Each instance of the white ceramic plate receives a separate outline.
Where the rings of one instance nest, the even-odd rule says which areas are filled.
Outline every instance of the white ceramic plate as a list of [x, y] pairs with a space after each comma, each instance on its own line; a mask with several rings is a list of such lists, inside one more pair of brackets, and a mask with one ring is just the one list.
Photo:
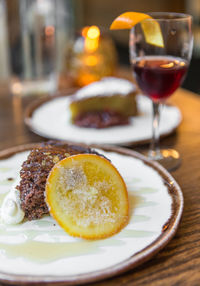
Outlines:
[[[63, 96], [49, 99], [45, 101], [39, 101], [28, 107], [26, 112], [25, 123], [36, 133], [46, 138], [62, 140], [66, 140], [74, 142], [82, 142], [88, 144], [110, 144], [123, 145], [145, 143], [150, 141], [152, 137], [152, 104], [150, 100], [144, 96], [139, 95], [137, 98], [139, 112], [139, 116], [132, 117], [130, 125], [124, 126], [119, 126], [102, 129], [98, 129], [78, 127], [70, 123], [70, 112], [68, 107], [69, 103], [69, 96]], [[166, 136], [172, 133], [177, 128], [181, 121], [181, 115], [180, 111], [177, 107], [169, 105], [164, 105], [161, 112], [160, 131], [160, 136]]]
[[[119, 274], [144, 262], [150, 258], [168, 243], [177, 229], [183, 209], [183, 200], [182, 193], [178, 185], [169, 173], [159, 165], [149, 161], [137, 153], [121, 148], [105, 147], [99, 151], [110, 159], [118, 169], [127, 184], [130, 204], [130, 219], [128, 225], [119, 233], [107, 239], [92, 241], [74, 238], [65, 233], [49, 215], [39, 220], [27, 222], [14, 226], [7, 226], [0, 224], [0, 280], [14, 284], [37, 282], [40, 285], [45, 282], [52, 286], [62, 281], [67, 285], [95, 281]], [[26, 159], [28, 152], [33, 145], [28, 145], [0, 152], [0, 195], [1, 201], [10, 188], [13, 182], [8, 178], [15, 178], [19, 172], [22, 162]]]

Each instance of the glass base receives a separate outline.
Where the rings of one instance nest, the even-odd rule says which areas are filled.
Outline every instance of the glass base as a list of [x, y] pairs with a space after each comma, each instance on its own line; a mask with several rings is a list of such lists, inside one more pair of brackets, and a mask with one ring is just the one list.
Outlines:
[[150, 151], [145, 155], [150, 159], [159, 162], [161, 165], [169, 171], [171, 171], [175, 170], [180, 166], [181, 162], [180, 154], [175, 150], [173, 149], [161, 149], [163, 150], [155, 151]]

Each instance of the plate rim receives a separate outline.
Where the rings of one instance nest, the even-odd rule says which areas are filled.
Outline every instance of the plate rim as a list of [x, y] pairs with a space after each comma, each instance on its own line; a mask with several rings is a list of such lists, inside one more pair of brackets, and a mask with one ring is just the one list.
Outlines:
[[[41, 131], [39, 131], [33, 126], [32, 121], [32, 116], [35, 111], [41, 106], [46, 103], [57, 98], [64, 97], [68, 97], [72, 95], [77, 89], [78, 88], [74, 89], [70, 89], [63, 94], [58, 93], [54, 95], [50, 95], [40, 98], [34, 100], [30, 103], [29, 103], [25, 109], [24, 116], [24, 122], [27, 127], [34, 133], [44, 138], [48, 139], [61, 140], [55, 136], [56, 137], [49, 136], [45, 134]], [[166, 132], [159, 136], [161, 140], [166, 137], [176, 132], [176, 130], [180, 125], [182, 121], [182, 115], [180, 110], [178, 107], [168, 103], [165, 103], [165, 105], [173, 106], [176, 107], [179, 112], [180, 117], [179, 120], [173, 128], [167, 132]], [[143, 145], [151, 142], [151, 138], [147, 139], [146, 139], [134, 141], [124, 141], [120, 143], [116, 143], [116, 146], [134, 146]], [[111, 145], [115, 145], [115, 143], [106, 143], [104, 144]], [[81, 144], [81, 138], [79, 143], [78, 140], [76, 143]], [[70, 142], [70, 139], [66, 140]], [[143, 95], [141, 94], [137, 94], [138, 97], [138, 95]], [[104, 145], [103, 142], [102, 145]]]
[[[67, 141], [63, 141], [61, 142], [77, 145], [81, 145], [85, 147], [98, 148], [110, 152], [114, 152], [141, 160], [145, 164], [157, 171], [165, 183], [168, 189], [168, 192], [172, 199], [172, 213], [170, 217], [163, 227], [163, 232], [156, 239], [156, 240], [140, 251], [121, 262], [109, 267], [108, 268], [82, 274], [61, 276], [49, 275], [39, 275], [35, 276], [31, 275], [13, 274], [2, 272], [0, 270], [0, 281], [7, 284], [18, 285], [28, 285], [32, 283], [39, 285], [45, 284], [46, 285], [74, 285], [95, 282], [116, 276], [125, 272], [131, 269], [133, 269], [147, 261], [157, 254], [160, 250], [164, 248], [174, 236], [178, 228], [182, 215], [184, 204], [183, 194], [179, 185], [169, 172], [158, 163], [152, 161], [135, 151], [121, 147], [102, 144], [93, 144], [89, 145], [85, 144], [80, 144]], [[0, 151], [0, 160], [8, 158], [13, 155], [33, 148], [39, 146], [40, 143], [30, 143], [26, 144], [20, 145], [5, 149]]]

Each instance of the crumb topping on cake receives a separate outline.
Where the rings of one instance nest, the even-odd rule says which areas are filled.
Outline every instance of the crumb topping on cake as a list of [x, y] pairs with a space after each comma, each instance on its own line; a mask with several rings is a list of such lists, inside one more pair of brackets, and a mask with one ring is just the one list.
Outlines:
[[63, 142], [49, 141], [51, 142], [45, 142], [40, 145], [40, 147], [34, 148], [30, 153], [27, 159], [23, 164], [20, 173], [20, 182], [16, 188], [20, 193], [21, 208], [25, 214], [25, 218], [31, 220], [41, 218], [44, 214], [48, 214], [49, 212], [48, 206], [46, 205], [45, 198], [45, 191], [46, 181], [49, 174], [54, 165], [63, 159], [71, 155], [85, 153], [99, 154], [93, 150], [89, 148], [77, 145], [70, 145]]

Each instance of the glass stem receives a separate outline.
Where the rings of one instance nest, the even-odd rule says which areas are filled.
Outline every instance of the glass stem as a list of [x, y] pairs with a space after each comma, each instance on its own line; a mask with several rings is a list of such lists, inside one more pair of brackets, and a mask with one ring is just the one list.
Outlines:
[[153, 102], [153, 114], [152, 131], [152, 137], [149, 154], [150, 159], [157, 160], [161, 159], [162, 157], [160, 150], [159, 143], [159, 138], [160, 138], [159, 134], [159, 130], [160, 114], [160, 110], [161, 104], [157, 102]]

